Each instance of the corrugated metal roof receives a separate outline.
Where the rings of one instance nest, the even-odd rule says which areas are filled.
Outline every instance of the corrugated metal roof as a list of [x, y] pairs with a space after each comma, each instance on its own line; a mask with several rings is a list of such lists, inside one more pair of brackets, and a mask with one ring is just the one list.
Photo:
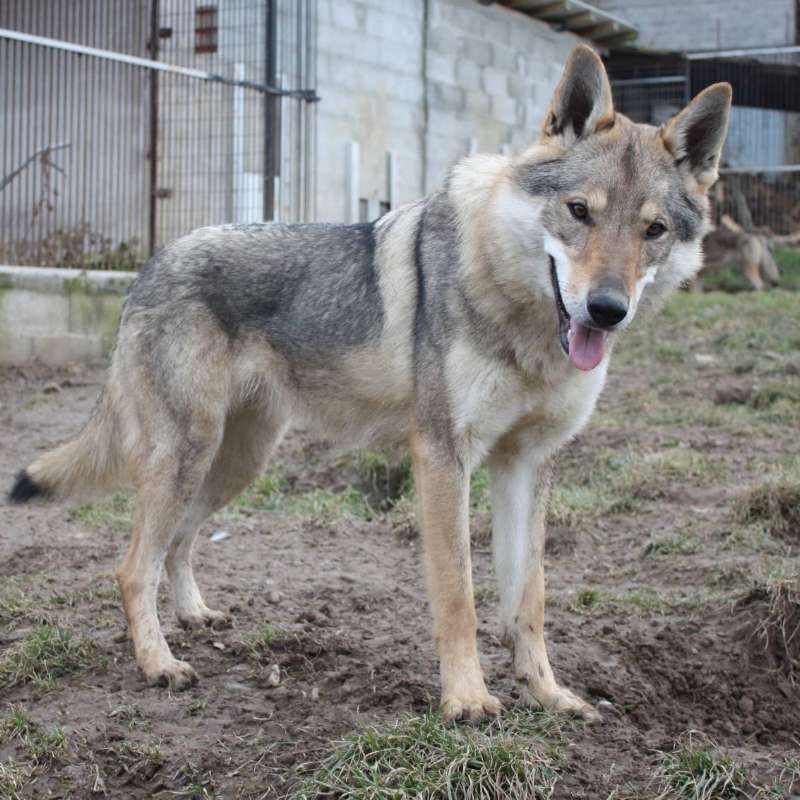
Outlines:
[[611, 47], [631, 42], [638, 34], [637, 29], [631, 24], [582, 0], [500, 0], [501, 4], [542, 20], [563, 31], [568, 31], [603, 46]]

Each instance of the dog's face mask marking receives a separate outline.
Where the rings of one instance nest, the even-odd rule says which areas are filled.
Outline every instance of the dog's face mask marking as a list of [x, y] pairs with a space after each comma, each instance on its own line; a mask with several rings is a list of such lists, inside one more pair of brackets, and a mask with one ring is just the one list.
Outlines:
[[572, 53], [545, 120], [540, 141], [514, 165], [514, 182], [531, 205], [531, 215], [544, 232], [543, 247], [549, 261], [549, 283], [555, 304], [561, 345], [575, 368], [593, 370], [606, 356], [609, 333], [627, 327], [642, 302], [653, 301], [694, 272], [699, 264], [699, 246], [705, 231], [707, 211], [706, 190], [714, 183], [727, 128], [732, 93], [728, 84], [716, 84], [700, 94], [682, 112], [660, 128], [636, 124], [614, 112], [609, 82], [600, 58], [587, 47], [579, 47]]

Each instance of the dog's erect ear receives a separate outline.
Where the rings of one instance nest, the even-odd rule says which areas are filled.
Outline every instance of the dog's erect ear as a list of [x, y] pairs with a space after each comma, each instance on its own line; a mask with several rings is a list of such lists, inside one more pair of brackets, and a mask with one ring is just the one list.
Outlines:
[[542, 134], [543, 139], [561, 136], [564, 145], [568, 146], [577, 140], [614, 125], [614, 113], [611, 89], [603, 62], [589, 46], [579, 45], [571, 52], [545, 119]]
[[717, 169], [727, 133], [731, 105], [732, 89], [729, 83], [717, 83], [705, 89], [694, 98], [691, 103], [662, 127], [661, 136], [666, 147], [679, 164], [685, 165], [701, 190], [706, 190], [717, 180]]

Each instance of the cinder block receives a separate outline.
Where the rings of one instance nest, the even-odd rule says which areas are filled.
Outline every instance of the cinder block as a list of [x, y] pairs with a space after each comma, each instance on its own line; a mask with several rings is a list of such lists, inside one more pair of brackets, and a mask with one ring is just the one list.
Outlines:
[[456, 83], [455, 62], [453, 58], [428, 49], [426, 57], [427, 63], [426, 65], [428, 78], [440, 82], [454, 84]]
[[475, 62], [461, 59], [456, 62], [456, 80], [457, 84], [467, 90], [476, 91], [481, 89], [481, 69]]
[[459, 87], [428, 80], [428, 101], [430, 107], [443, 111], [459, 112], [464, 110], [465, 104], [465, 93], [463, 89]]
[[479, 115], [477, 116], [489, 115], [491, 111], [491, 101], [489, 96], [483, 92], [479, 91], [466, 91], [466, 112], [471, 115]]
[[[492, 116], [498, 121], [510, 125], [516, 125], [524, 120], [524, 112], [520, 113], [520, 105], [517, 100], [504, 96], [493, 96], [491, 99]], [[519, 119], [521, 115], [523, 119]]]
[[491, 41], [469, 37], [465, 37], [462, 44], [461, 53], [463, 57], [481, 66], [490, 66], [493, 62], [493, 45]]
[[482, 86], [484, 91], [491, 95], [502, 95], [507, 94], [508, 85], [508, 76], [506, 72], [495, 67], [485, 67], [482, 72]]
[[530, 78], [514, 74], [510, 74], [507, 79], [507, 92], [509, 96], [524, 101], [528, 99], [532, 82]]
[[451, 58], [455, 56], [458, 45], [459, 36], [452, 28], [442, 25], [431, 26], [428, 32], [427, 43], [428, 49], [436, 51], [446, 56]]
[[368, 35], [373, 35], [387, 40], [420, 46], [422, 31], [422, 20], [370, 8], [366, 18], [366, 31]]

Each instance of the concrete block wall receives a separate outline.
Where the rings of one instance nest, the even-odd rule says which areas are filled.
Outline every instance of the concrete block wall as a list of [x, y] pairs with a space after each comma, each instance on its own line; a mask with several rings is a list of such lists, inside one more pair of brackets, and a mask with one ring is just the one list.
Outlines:
[[397, 189], [401, 202], [419, 196], [422, 165], [421, 139], [423, 98], [421, 74], [423, 0], [405, 0], [401, 3], [384, 0], [318, 0], [317, 90], [322, 99], [317, 108], [317, 219], [324, 221], [349, 221], [347, 187], [348, 171], [347, 148], [351, 141], [359, 142], [361, 155], [359, 196], [375, 204], [388, 201], [387, 151], [398, 152], [399, 171]]
[[427, 43], [427, 93], [429, 126], [426, 135], [427, 165], [424, 190], [429, 192], [441, 185], [451, 165], [467, 153], [472, 139], [477, 152], [519, 152], [535, 140], [569, 51], [580, 40], [569, 34], [555, 32], [546, 24], [500, 5], [484, 6], [469, 0], [431, 0]]
[[789, 45], [795, 44], [795, 0], [686, 0], [672, 0], [668, 5], [662, 0], [591, 0], [592, 4], [624, 19], [634, 25], [640, 32], [635, 44], [640, 47], [694, 51]]
[[371, 210], [389, 199], [386, 151], [394, 151], [398, 170], [394, 205], [416, 199], [441, 185], [451, 165], [474, 147], [477, 152], [520, 151], [534, 140], [567, 55], [578, 39], [520, 13], [497, 5], [486, 7], [473, 0], [428, 0], [427, 48], [425, 44], [425, 3], [421, 0], [318, 0], [318, 92], [322, 99], [318, 108], [316, 169], [318, 193], [317, 218], [324, 221], [349, 221], [347, 146], [357, 140], [360, 150], [359, 197], [368, 201]]

